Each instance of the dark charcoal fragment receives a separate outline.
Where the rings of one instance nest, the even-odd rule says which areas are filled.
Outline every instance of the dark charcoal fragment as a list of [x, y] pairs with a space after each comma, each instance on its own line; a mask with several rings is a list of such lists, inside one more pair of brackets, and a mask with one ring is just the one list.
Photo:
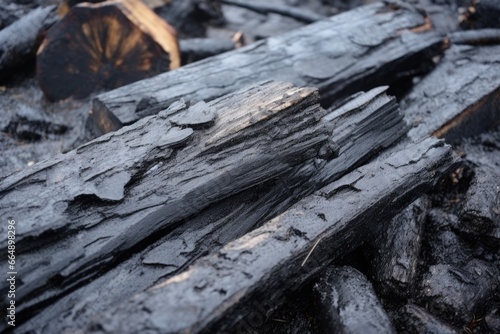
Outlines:
[[430, 211], [428, 217], [428, 224], [427, 228], [428, 234], [425, 240], [427, 246], [428, 264], [440, 264], [463, 265], [472, 259], [472, 250], [465, 240], [456, 234], [456, 228], [459, 223], [458, 219], [454, 214], [447, 213], [437, 208]]
[[397, 296], [403, 298], [408, 296], [411, 292], [416, 274], [417, 266], [420, 256], [420, 252], [425, 220], [430, 202], [426, 197], [422, 197], [411, 204], [389, 222], [387, 228], [382, 231], [372, 244], [375, 250], [371, 259], [375, 277], [375, 280], [385, 294], [393, 297]]
[[465, 203], [461, 215], [461, 228], [466, 231], [478, 235], [487, 235], [496, 229], [500, 229], [500, 212], [497, 212], [497, 202], [500, 195], [500, 169], [494, 170], [487, 166], [482, 166], [475, 169], [475, 174], [471, 186], [466, 194]]
[[461, 334], [462, 332], [439, 319], [420, 307], [412, 304], [409, 304], [402, 307], [398, 313], [397, 323], [397, 328], [400, 333], [413, 334]]
[[468, 322], [476, 315], [480, 314], [485, 311], [491, 301], [491, 297], [494, 293], [500, 282], [500, 271], [496, 265], [479, 260], [473, 259], [464, 266], [460, 267], [444, 264], [433, 265], [424, 276], [422, 288], [423, 298], [428, 305], [433, 314], [441, 316], [452, 322], [460, 324], [464, 324]]
[[340, 332], [345, 334], [350, 333], [376, 334], [383, 333], [396, 333], [389, 318], [378, 299], [373, 289], [371, 284], [362, 273], [351, 267], [333, 267], [326, 270], [315, 285], [313, 290], [316, 295], [319, 321], [322, 327], [321, 333], [331, 333]]

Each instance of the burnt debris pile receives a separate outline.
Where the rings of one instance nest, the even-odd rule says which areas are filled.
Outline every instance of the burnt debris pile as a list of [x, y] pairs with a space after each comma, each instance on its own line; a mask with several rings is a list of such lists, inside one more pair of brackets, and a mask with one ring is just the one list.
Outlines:
[[[16, 290], [1, 299], [12, 317], [0, 324], [1, 331], [23, 333], [500, 333], [500, 25], [497, 2], [460, 0], [370, 1], [312, 0], [307, 1], [159, 0], [66, 1], [56, 6], [46, 0], [0, 1], [0, 215], [15, 224], [15, 257], [3, 255], [2, 268], [12, 267], [16, 278], [0, 282], [3, 291]], [[0, 226], [1, 249], [13, 249], [8, 223]]]

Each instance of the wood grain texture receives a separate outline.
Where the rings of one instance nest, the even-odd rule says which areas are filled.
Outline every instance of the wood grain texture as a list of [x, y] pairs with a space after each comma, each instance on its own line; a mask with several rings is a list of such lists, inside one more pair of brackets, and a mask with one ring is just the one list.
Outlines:
[[[81, 328], [96, 314], [148, 288], [160, 279], [180, 272], [209, 250], [217, 249], [285, 210], [300, 199], [363, 163], [406, 133], [406, 128], [394, 98], [385, 96], [386, 86], [356, 96], [335, 110], [326, 111], [319, 107], [319, 98], [316, 90], [269, 82], [209, 102], [187, 106], [181, 102], [173, 104], [170, 109], [95, 141], [59, 159], [54, 167], [38, 166], [32, 171], [11, 176], [2, 183], [2, 201], [9, 204], [6, 209], [18, 216], [21, 223], [18, 239], [27, 260], [24, 269], [36, 264], [37, 268], [26, 280], [24, 307], [18, 314], [33, 315], [40, 302], [50, 297], [56, 299], [78, 286], [83, 286], [57, 302], [27, 323], [25, 328], [43, 328], [57, 332], [66, 327]], [[184, 147], [162, 143], [170, 137], [163, 134], [178, 126], [190, 136]], [[16, 208], [16, 199], [30, 192], [39, 192], [40, 196]], [[65, 179], [65, 170], [75, 162], [81, 169]], [[124, 160], [99, 160], [95, 157], [122, 155]], [[71, 190], [56, 196], [49, 189], [53, 187]], [[61, 175], [58, 184], [44, 175]], [[83, 280], [96, 274], [105, 274], [91, 282]], [[96, 304], [91, 296], [97, 295], [106, 296]], [[107, 191], [97, 186], [105, 178]], [[69, 308], [73, 316], [60, 318]], [[41, 206], [49, 208], [42, 214], [36, 214]], [[44, 290], [33, 291], [41, 281]], [[61, 276], [60, 268], [72, 263]], [[142, 143], [138, 138], [138, 133], [146, 137]], [[27, 219], [36, 215], [38, 223]], [[60, 279], [55, 285], [53, 277]], [[17, 187], [24, 182], [26, 187]], [[123, 178], [113, 178], [117, 174]]]
[[72, 97], [79, 99], [85, 98], [93, 92], [103, 89], [111, 89], [170, 70], [178, 68], [180, 64], [180, 57], [175, 30], [139, 0], [114, 0], [96, 4], [84, 3], [74, 6], [64, 17], [48, 31], [46, 37], [37, 54], [37, 78], [44, 93], [49, 100], [55, 101]]
[[440, 53], [441, 37], [432, 32], [414, 33], [408, 30], [425, 24], [425, 18], [413, 8], [377, 3], [347, 12], [276, 37], [269, 38], [239, 49], [186, 66], [178, 70], [163, 74], [99, 95], [93, 102], [91, 119], [98, 132], [114, 131], [124, 125], [132, 123], [145, 116], [155, 114], [180, 98], [191, 100], [210, 100], [261, 80], [272, 79], [291, 82], [299, 86], [313, 86], [319, 88], [323, 106], [327, 107], [333, 102], [362, 90], [368, 90], [376, 86], [389, 84], [406, 76], [411, 76], [429, 65], [433, 56]]
[[94, 333], [135, 333], [144, 331], [154, 333], [224, 333], [231, 329], [242, 330], [255, 330], [243, 317], [261, 310], [260, 306], [273, 300], [283, 300], [283, 292], [302, 286], [335, 259], [363, 243], [367, 234], [366, 229], [375, 228], [382, 221], [395, 215], [401, 206], [408, 205], [423, 192], [431, 188], [444, 175], [457, 166], [458, 158], [452, 154], [451, 148], [440, 141], [431, 138], [418, 143], [412, 143], [399, 149], [396, 153], [383, 156], [319, 190], [314, 194], [305, 198], [261, 227], [228, 244], [218, 251], [200, 259], [185, 271], [128, 300], [120, 305], [105, 312], [89, 328]]

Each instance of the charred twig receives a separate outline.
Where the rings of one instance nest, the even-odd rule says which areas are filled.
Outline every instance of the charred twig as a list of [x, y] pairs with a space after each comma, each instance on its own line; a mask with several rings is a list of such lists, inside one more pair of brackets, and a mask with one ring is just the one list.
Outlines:
[[315, 22], [325, 18], [324, 16], [302, 9], [291, 8], [290, 6], [286, 6], [277, 4], [273, 4], [261, 2], [238, 0], [221, 0], [221, 3], [229, 5], [236, 6], [249, 9], [256, 12], [264, 14], [274, 13], [292, 18], [302, 22], [309, 23]]
[[450, 33], [449, 37], [452, 44], [458, 44], [481, 45], [500, 44], [500, 29], [480, 29], [478, 30], [459, 31]]

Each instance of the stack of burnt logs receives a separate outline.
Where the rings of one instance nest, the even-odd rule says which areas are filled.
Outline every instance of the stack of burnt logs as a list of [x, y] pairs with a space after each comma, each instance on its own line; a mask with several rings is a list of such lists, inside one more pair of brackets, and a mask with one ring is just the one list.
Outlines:
[[[20, 333], [336, 333], [491, 333], [500, 332], [500, 106], [499, 45], [478, 45], [478, 39], [461, 33], [446, 38], [434, 30], [426, 13], [404, 3], [392, 1], [370, 4], [256, 43], [95, 96], [86, 126], [91, 141], [0, 180], [0, 215], [16, 222], [16, 273], [15, 328], [3, 322], [0, 328]], [[0, 243], [7, 249], [8, 239], [3, 225]]]

